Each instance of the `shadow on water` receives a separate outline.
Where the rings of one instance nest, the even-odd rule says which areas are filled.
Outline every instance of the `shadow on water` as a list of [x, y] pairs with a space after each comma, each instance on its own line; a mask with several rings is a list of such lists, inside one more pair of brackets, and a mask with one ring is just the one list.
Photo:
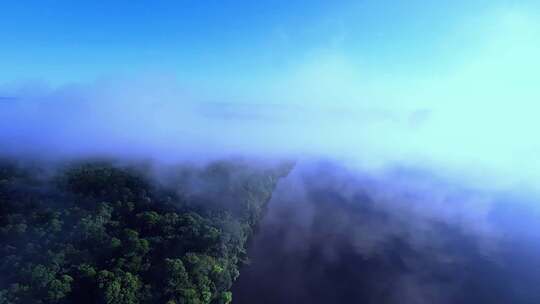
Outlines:
[[269, 206], [268, 212], [250, 248], [250, 264], [241, 269], [241, 276], [233, 288], [234, 304], [251, 303], [540, 303], [540, 216], [525, 204], [514, 201], [509, 197], [488, 197], [453, 189], [443, 191], [440, 184], [425, 187], [425, 183], [414, 183], [362, 177], [338, 166], [317, 164], [298, 168], [286, 179], [280, 183]]

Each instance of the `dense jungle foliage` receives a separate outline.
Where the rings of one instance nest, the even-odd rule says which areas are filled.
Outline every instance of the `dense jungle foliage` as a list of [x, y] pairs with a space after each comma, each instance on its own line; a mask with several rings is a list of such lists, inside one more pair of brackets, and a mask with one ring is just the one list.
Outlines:
[[177, 166], [164, 171], [161, 178], [152, 177], [149, 169], [142, 165], [120, 165], [110, 161], [98, 161], [71, 163], [55, 169], [26, 165], [10, 160], [1, 160], [0, 165], [0, 303], [101, 303], [118, 304], [151, 303], [230, 303], [232, 298], [230, 287], [239, 274], [239, 266], [246, 261], [246, 243], [261, 216], [278, 179], [290, 170], [290, 165], [257, 168], [243, 162], [223, 161], [200, 167]]

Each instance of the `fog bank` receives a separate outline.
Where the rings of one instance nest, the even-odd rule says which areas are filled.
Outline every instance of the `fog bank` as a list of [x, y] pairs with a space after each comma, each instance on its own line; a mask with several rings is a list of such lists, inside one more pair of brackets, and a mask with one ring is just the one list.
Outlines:
[[46, 157], [73, 157], [105, 154], [126, 157], [150, 158], [162, 160], [218, 158], [231, 155], [244, 155], [272, 158], [286, 157], [303, 158], [325, 157], [339, 159], [359, 168], [376, 171], [396, 167], [421, 168], [467, 182], [478, 187], [498, 189], [536, 189], [540, 179], [539, 144], [536, 133], [540, 126], [536, 116], [540, 92], [535, 81], [539, 70], [540, 26], [534, 10], [506, 8], [488, 10], [475, 18], [466, 19], [439, 38], [441, 45], [457, 45], [458, 52], [443, 48], [437, 48], [438, 63], [429, 60], [429, 67], [418, 61], [414, 68], [377, 70], [368, 68], [340, 42], [313, 48], [304, 56], [264, 77], [256, 72], [253, 76], [195, 85], [183, 78], [164, 73], [140, 76], [102, 78], [96, 82], [50, 85], [18, 81], [0, 86], [0, 143], [4, 154]]

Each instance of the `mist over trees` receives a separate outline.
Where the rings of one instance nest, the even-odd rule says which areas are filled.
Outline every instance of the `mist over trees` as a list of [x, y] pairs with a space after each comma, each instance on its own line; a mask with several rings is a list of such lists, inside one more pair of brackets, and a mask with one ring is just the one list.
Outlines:
[[540, 294], [537, 287], [540, 280], [540, 228], [540, 213], [530, 203], [519, 197], [475, 191], [440, 178], [430, 172], [400, 169], [377, 176], [353, 170], [336, 162], [315, 161], [300, 163], [277, 187], [273, 194], [270, 206], [249, 249], [250, 264], [241, 268], [241, 275], [233, 288], [236, 304], [263, 303], [372, 303], [376, 304], [457, 303], [463, 304], [490, 303], [540, 303]]
[[112, 161], [93, 161], [70, 163], [53, 170], [41, 166], [5, 159], [0, 162], [0, 303], [100, 303], [119, 304], [152, 303], [230, 303], [232, 299], [230, 289], [239, 274], [239, 266], [246, 261], [246, 243], [262, 215], [266, 204], [278, 179], [290, 170], [290, 164], [263, 168], [239, 161], [214, 162], [203, 167], [181, 166], [168, 168], [167, 183], [162, 182], [152, 176], [146, 165], [121, 165]]

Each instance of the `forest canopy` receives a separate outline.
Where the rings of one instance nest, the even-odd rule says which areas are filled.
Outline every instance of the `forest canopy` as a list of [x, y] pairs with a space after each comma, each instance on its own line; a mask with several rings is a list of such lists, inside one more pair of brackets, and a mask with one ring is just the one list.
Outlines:
[[128, 165], [110, 161], [82, 161], [69, 163], [53, 170], [42, 166], [3, 159], [0, 163], [0, 304], [15, 303], [97, 303], [120, 304], [151, 303], [230, 303], [232, 299], [230, 288], [239, 274], [239, 268], [246, 260], [246, 244], [262, 215], [278, 179], [289, 172], [291, 164], [260, 167], [241, 161], [221, 161], [202, 166], [181, 166], [169, 167], [161, 180], [151, 175], [147, 164]]

